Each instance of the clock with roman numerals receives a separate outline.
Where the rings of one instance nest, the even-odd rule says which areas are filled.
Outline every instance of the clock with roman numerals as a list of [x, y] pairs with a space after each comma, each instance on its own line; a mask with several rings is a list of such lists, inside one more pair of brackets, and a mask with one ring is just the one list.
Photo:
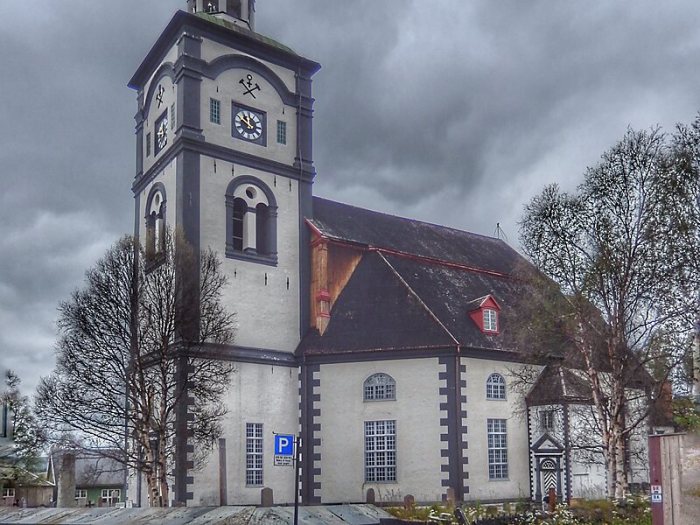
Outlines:
[[233, 120], [232, 133], [234, 137], [265, 146], [266, 144], [266, 114], [254, 109], [234, 104], [233, 109]]

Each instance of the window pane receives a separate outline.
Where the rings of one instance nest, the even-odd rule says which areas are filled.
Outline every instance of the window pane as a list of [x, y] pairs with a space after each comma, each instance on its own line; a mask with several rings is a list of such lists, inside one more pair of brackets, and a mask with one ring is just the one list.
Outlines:
[[396, 400], [396, 384], [393, 378], [387, 374], [379, 373], [380, 374], [375, 374], [366, 379], [364, 385], [364, 401], [381, 400]]
[[284, 121], [279, 121], [278, 119], [277, 124], [277, 142], [280, 144], [286, 144], [287, 142], [286, 129], [286, 122]]
[[508, 477], [507, 454], [507, 444], [506, 419], [488, 419], [487, 424], [488, 470], [490, 479], [505, 479]]
[[263, 475], [263, 459], [262, 424], [258, 423], [246, 423], [246, 485], [262, 485]]
[[220, 111], [220, 101], [212, 98], [210, 98], [210, 122], [217, 124], [221, 124]]
[[367, 482], [396, 481], [396, 442], [395, 421], [391, 420], [386, 420], [382, 421], [365, 421], [365, 477]]

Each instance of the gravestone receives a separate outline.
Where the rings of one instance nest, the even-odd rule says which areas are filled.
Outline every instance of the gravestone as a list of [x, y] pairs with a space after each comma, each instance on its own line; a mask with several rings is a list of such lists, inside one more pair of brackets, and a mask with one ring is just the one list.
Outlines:
[[273, 491], [270, 487], [266, 487], [261, 490], [261, 507], [273, 507]]

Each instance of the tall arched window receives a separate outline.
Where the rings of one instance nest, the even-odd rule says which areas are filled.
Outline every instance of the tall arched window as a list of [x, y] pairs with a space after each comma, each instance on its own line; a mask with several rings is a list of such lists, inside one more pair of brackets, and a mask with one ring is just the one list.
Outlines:
[[243, 251], [244, 221], [244, 217], [247, 211], [248, 206], [245, 200], [238, 198], [233, 200], [233, 209], [232, 220], [233, 224], [232, 243], [233, 249], [237, 251]]
[[389, 400], [396, 400], [396, 384], [394, 379], [387, 374], [382, 373], [378, 373], [367, 378], [364, 383], [364, 401]]
[[276, 224], [277, 210], [276, 201], [272, 192], [262, 181], [250, 176], [241, 176], [232, 180], [226, 192], [226, 256], [232, 258], [245, 259], [272, 265], [277, 264], [276, 237]]
[[165, 190], [163, 184], [157, 183], [152, 188], [146, 202], [146, 236], [145, 249], [147, 258], [151, 262], [156, 262], [162, 259], [165, 255], [166, 219], [166, 209]]
[[489, 376], [487, 380], [486, 387], [486, 398], [496, 400], [506, 400], [506, 384], [505, 380], [502, 375], [495, 373]]

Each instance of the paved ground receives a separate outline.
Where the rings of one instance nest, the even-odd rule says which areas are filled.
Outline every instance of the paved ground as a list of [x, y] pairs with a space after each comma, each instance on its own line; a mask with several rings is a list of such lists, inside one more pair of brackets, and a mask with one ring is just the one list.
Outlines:
[[[34, 525], [45, 524], [68, 525], [120, 525], [124, 524], [143, 525], [169, 524], [174, 525], [292, 525], [293, 519], [294, 507], [257, 508], [253, 507], [200, 507], [196, 508], [141, 509], [94, 508], [90, 509], [28, 509], [0, 508], [0, 524], [13, 524]], [[330, 506], [300, 507], [299, 525], [380, 525], [380, 518], [390, 518], [390, 515], [370, 505], [338, 505]]]
[[683, 469], [681, 482], [682, 486], [682, 515], [683, 519], [682, 523], [677, 525], [697, 525], [700, 521], [700, 436], [697, 434], [687, 434], [684, 438], [682, 455]]

